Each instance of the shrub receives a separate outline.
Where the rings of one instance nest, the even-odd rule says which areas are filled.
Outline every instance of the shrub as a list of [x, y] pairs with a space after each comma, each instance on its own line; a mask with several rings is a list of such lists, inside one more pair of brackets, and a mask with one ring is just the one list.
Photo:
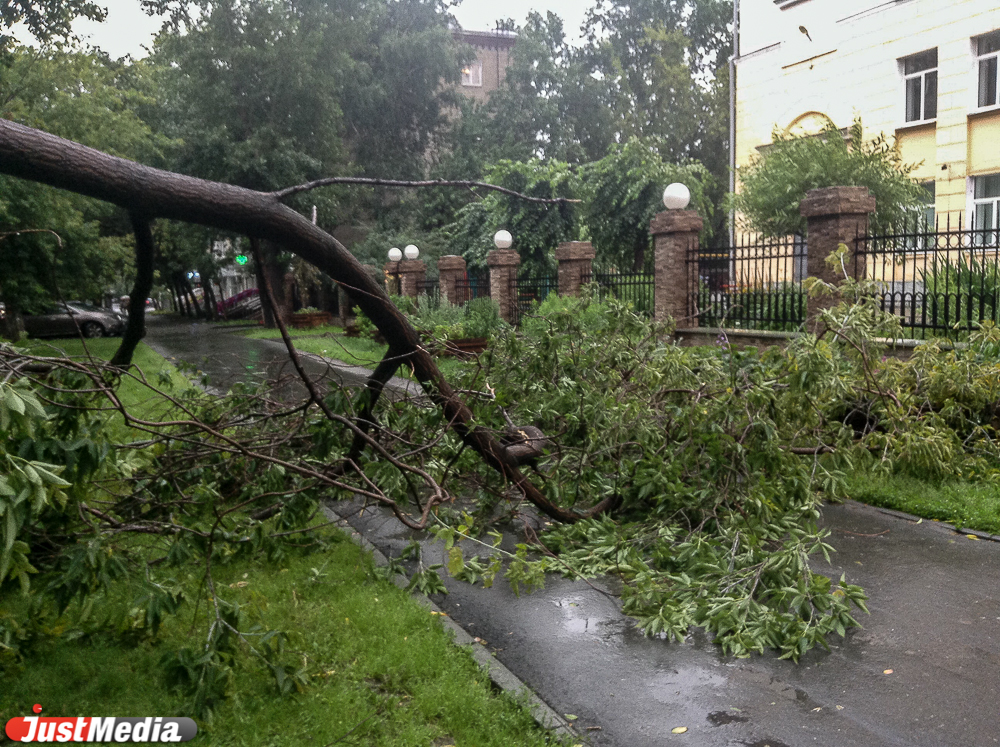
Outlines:
[[487, 338], [491, 337], [508, 326], [501, 316], [499, 304], [490, 298], [478, 298], [472, 300], [466, 305], [463, 326], [463, 336], [470, 338]]
[[974, 253], [962, 254], [955, 260], [935, 264], [920, 275], [924, 285], [924, 302], [928, 318], [936, 327], [947, 328], [959, 327], [966, 330], [975, 328], [979, 322], [987, 320], [995, 322], [1000, 321], [1000, 268], [995, 260], [985, 261], [976, 257]]

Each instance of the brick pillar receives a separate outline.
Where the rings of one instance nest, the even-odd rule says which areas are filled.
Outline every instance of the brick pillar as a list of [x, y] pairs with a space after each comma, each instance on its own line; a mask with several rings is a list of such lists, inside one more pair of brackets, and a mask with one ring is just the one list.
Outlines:
[[672, 318], [680, 328], [693, 322], [689, 318], [696, 312], [695, 303], [698, 285], [698, 270], [697, 255], [699, 244], [699, 234], [704, 222], [697, 212], [689, 210], [669, 210], [656, 215], [651, 222], [650, 231], [654, 240], [654, 320], [662, 322]]
[[558, 291], [560, 296], [578, 296], [582, 284], [585, 280], [589, 281], [592, 274], [592, 262], [595, 256], [595, 251], [590, 242], [567, 242], [559, 245], [554, 253], [558, 264]]
[[520, 258], [516, 251], [508, 249], [502, 250], [498, 249], [490, 252], [487, 257], [487, 263], [490, 273], [490, 284], [491, 296], [499, 305], [502, 318], [511, 323], [516, 319], [516, 285], [517, 268], [520, 263]]
[[414, 298], [419, 295], [419, 290], [418, 283], [424, 281], [426, 276], [426, 266], [424, 262], [420, 260], [403, 260], [398, 263], [398, 270], [400, 282], [400, 295]]
[[[845, 279], [843, 271], [840, 267], [832, 268], [826, 263], [825, 259], [843, 243], [849, 248], [849, 254], [845, 259], [844, 266], [850, 274], [854, 267], [855, 237], [867, 232], [869, 216], [875, 209], [875, 199], [865, 187], [831, 187], [810, 190], [800, 204], [801, 213], [807, 220], [807, 251], [808, 275], [836, 285]], [[814, 329], [816, 319], [820, 312], [836, 304], [839, 299], [829, 295], [807, 299], [807, 329]]]
[[384, 281], [386, 292], [390, 295], [402, 295], [400, 285], [401, 276], [400, 271], [400, 266], [403, 262], [390, 262], [384, 264], [383, 268], [384, 276]]
[[465, 277], [466, 269], [466, 260], [458, 255], [445, 255], [438, 260], [439, 279], [441, 298], [450, 304], [455, 305], [463, 303], [465, 299], [459, 298], [457, 283]]

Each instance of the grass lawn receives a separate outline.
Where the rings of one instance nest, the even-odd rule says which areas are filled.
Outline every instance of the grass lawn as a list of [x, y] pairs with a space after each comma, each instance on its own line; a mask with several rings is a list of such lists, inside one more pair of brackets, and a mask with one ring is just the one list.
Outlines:
[[[389, 347], [385, 344], [376, 342], [368, 338], [344, 336], [342, 328], [335, 326], [323, 326], [304, 330], [288, 329], [297, 349], [347, 363], [373, 369], [381, 361]], [[449, 378], [460, 370], [464, 363], [454, 358], [438, 358], [437, 363], [443, 374]], [[280, 330], [260, 328], [241, 333], [250, 339], [281, 339]], [[397, 375], [411, 379], [411, 374], [407, 368], [401, 368]]]
[[945, 521], [959, 528], [970, 528], [1000, 534], [1000, 485], [985, 483], [972, 483], [957, 481], [947, 481], [937, 484], [905, 476], [895, 475], [887, 477], [864, 473], [855, 473], [848, 476], [848, 496], [863, 503], [902, 511], [927, 519]]
[[[244, 645], [236, 661], [230, 697], [217, 707], [210, 721], [201, 720], [195, 744], [246, 746], [327, 745], [354, 729], [343, 745], [466, 745], [502, 747], [551, 744], [526, 710], [509, 697], [492, 692], [490, 683], [467, 652], [453, 645], [437, 618], [394, 585], [374, 575], [371, 557], [338, 532], [331, 532], [326, 550], [270, 564], [262, 561], [219, 568], [214, 574], [219, 595], [244, 607], [244, 629], [253, 624], [292, 632], [285, 649], [293, 663], [305, 665], [311, 685], [302, 692], [279, 698], [272, 676]], [[0, 691], [0, 720], [31, 713], [32, 704], [40, 703], [48, 716], [102, 715], [107, 716], [187, 715], [181, 694], [168, 685], [159, 661], [165, 654], [186, 646], [198, 646], [207, 630], [205, 603], [196, 613], [190, 605], [164, 624], [159, 642], [129, 641], [103, 632], [41, 644], [16, 670], [3, 672], [4, 687]], [[131, 597], [125, 591], [98, 607], [113, 627], [128, 619]]]
[[[144, 343], [140, 343], [133, 357], [133, 363], [146, 377], [150, 384], [175, 396], [192, 385], [176, 368]], [[164, 399], [131, 376], [122, 377], [118, 392], [120, 399], [135, 416], [142, 419], [155, 420], [164, 417], [168, 408]], [[28, 340], [18, 344], [32, 354], [40, 356], [68, 356], [74, 358], [85, 358], [84, 343], [79, 339], [59, 339], [55, 340]], [[87, 351], [97, 359], [108, 360], [113, 356], [120, 343], [120, 338], [97, 338], [86, 340]]]
[[[196, 744], [247, 747], [297, 745], [413, 745], [499, 747], [554, 744], [550, 735], [537, 726], [526, 708], [505, 694], [498, 694], [467, 652], [453, 645], [439, 618], [374, 572], [372, 558], [332, 527], [323, 531], [324, 544], [311, 552], [293, 549], [281, 560], [269, 561], [263, 557], [226, 563], [224, 554], [213, 564], [216, 594], [242, 609], [241, 630], [286, 631], [285, 662], [304, 669], [310, 686], [281, 698], [272, 675], [245, 642], [237, 643], [227, 697], [216, 704], [210, 718], [200, 719]], [[185, 647], [199, 651], [208, 630], [208, 606], [199, 585], [199, 567], [189, 565], [177, 567], [155, 566], [157, 583], [182, 582], [192, 596], [175, 616], [167, 615], [157, 639], [135, 625], [141, 578], [116, 584], [108, 595], [98, 597], [91, 613], [83, 618], [76, 602], [58, 619], [53, 612], [32, 616], [41, 634], [18, 661], [0, 651], [0, 722], [31, 714], [34, 703], [42, 704], [45, 716], [194, 716], [184, 693], [169, 682], [162, 659]], [[160, 370], [180, 387], [190, 384], [148, 346], [140, 345], [134, 362], [153, 379]], [[135, 382], [123, 379], [120, 396], [148, 416], [164, 410], [163, 402]], [[163, 556], [162, 540], [145, 535], [120, 539], [120, 553], [130, 548], [137, 564]], [[80, 340], [61, 340], [54, 343], [31, 341], [26, 346], [38, 355], [84, 354]], [[23, 610], [28, 601], [13, 589], [0, 597], [0, 618]], [[87, 342], [93, 356], [109, 358], [119, 340], [100, 339]]]

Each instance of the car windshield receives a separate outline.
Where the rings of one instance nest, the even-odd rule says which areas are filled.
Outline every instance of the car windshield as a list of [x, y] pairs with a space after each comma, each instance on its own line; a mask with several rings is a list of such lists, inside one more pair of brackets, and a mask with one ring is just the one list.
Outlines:
[[85, 302], [73, 301], [68, 301], [67, 304], [69, 306], [76, 309], [88, 311], [103, 311], [105, 310]]

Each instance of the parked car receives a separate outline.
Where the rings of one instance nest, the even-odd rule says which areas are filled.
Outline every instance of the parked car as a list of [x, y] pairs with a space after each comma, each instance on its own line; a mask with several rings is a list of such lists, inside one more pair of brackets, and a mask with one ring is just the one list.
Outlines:
[[99, 337], [122, 334], [126, 316], [82, 302], [71, 301], [64, 304], [56, 304], [39, 315], [25, 315], [23, 319], [26, 332], [33, 337], [74, 337], [81, 333], [86, 337]]

